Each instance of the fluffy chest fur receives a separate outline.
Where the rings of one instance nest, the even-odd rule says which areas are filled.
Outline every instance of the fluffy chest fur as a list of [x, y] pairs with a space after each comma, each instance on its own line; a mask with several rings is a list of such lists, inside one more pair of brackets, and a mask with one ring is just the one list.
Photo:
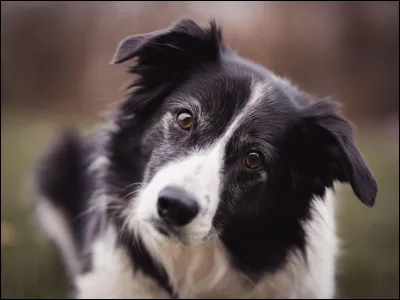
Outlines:
[[[335, 294], [335, 266], [337, 251], [337, 239], [335, 231], [335, 223], [334, 204], [336, 195], [332, 191], [328, 191], [323, 202], [315, 202], [313, 209], [313, 217], [305, 225], [309, 242], [306, 251], [305, 257], [295, 252], [291, 253], [282, 269], [273, 274], [267, 274], [255, 283], [233, 267], [228, 258], [228, 254], [220, 242], [214, 241], [191, 248], [186, 247], [179, 244], [166, 244], [160, 243], [153, 239], [144, 239], [146, 245], [157, 259], [165, 268], [178, 298], [251, 298], [255, 299], [278, 298], [333, 298]], [[115, 227], [109, 226], [104, 233], [99, 235], [92, 245], [93, 261], [92, 271], [76, 278], [77, 294], [78, 298], [166, 298], [171, 297], [157, 283], [140, 271], [134, 272], [134, 265], [125, 249], [117, 243]]]

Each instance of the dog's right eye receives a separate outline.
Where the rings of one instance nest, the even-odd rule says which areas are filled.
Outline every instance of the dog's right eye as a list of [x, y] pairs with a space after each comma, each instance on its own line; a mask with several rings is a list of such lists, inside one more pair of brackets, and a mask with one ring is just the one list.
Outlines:
[[181, 112], [180, 114], [179, 112], [177, 119], [179, 126], [183, 129], [188, 130], [192, 127], [193, 123], [193, 116], [188, 112]]
[[248, 154], [246, 158], [246, 165], [251, 169], [257, 169], [261, 164], [262, 163], [260, 154], [259, 154], [256, 152], [252, 152]]

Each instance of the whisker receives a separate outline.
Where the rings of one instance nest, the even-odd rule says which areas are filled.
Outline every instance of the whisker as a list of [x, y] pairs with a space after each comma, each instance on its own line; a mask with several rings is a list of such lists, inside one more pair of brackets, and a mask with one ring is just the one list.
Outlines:
[[134, 182], [136, 183], [132, 183], [126, 186], [122, 189], [123, 191], [130, 187], [134, 186], [139, 185], [139, 186], [143, 184], [140, 182]]
[[[96, 203], [98, 202], [94, 203], [82, 212], [76, 216], [72, 219], [72, 222], [74, 222], [78, 219], [91, 213], [96, 211], [97, 210], [101, 212], [102, 208], [102, 203]], [[114, 204], [115, 205], [119, 203], [109, 203], [108, 206], [112, 204]]]
[[137, 195], [139, 193], [140, 189], [140, 187], [137, 188], [127, 194], [120, 199], [123, 200], [130, 196], [135, 194]]
[[91, 213], [97, 210], [98, 206], [96, 205], [94, 205], [90, 207], [85, 210], [76, 216], [70, 221], [74, 222], [78, 220], [78, 219]]

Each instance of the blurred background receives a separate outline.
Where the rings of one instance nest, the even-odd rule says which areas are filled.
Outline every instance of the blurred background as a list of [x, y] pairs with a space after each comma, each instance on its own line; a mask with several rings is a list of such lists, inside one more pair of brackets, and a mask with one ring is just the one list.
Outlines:
[[373, 209], [366, 208], [355, 197], [348, 186], [343, 186], [338, 215], [339, 229], [343, 250], [339, 261], [338, 276], [339, 297], [344, 298], [399, 298], [399, 151], [398, 122], [399, 86], [399, 2], [111, 2], [45, 2], [1, 1], [1, 294], [2, 298], [64, 298], [68, 287], [55, 252], [39, 232], [36, 221], [28, 204], [29, 196], [26, 185], [30, 169], [50, 138], [65, 126], [74, 126], [88, 133], [103, 119], [102, 113], [123, 99], [130, 79], [122, 66], [108, 65], [118, 42], [128, 35], [156, 30], [165, 27], [182, 16], [187, 16], [199, 21], [206, 21], [213, 17], [222, 25], [226, 41], [240, 54], [266, 66], [279, 75], [288, 77], [302, 89], [316, 96], [333, 96], [343, 103], [344, 113], [357, 128], [357, 142], [369, 166], [378, 179], [380, 188], [376, 205]]

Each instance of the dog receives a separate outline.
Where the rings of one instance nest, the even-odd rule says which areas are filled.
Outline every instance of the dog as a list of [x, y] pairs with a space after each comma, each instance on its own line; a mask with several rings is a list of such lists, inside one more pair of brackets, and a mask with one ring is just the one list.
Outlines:
[[183, 18], [164, 29], [128, 37], [119, 43], [111, 64], [133, 62], [127, 71], [135, 77], [128, 95], [114, 110], [105, 125], [97, 128], [95, 134], [85, 136], [73, 130], [65, 130], [40, 158], [34, 172], [34, 207], [43, 233], [57, 248], [73, 286], [74, 298], [333, 298], [337, 296], [335, 279], [337, 258], [340, 248], [335, 227], [336, 187], [340, 184], [349, 184], [357, 198], [366, 206], [373, 207], [378, 190], [378, 184], [355, 143], [353, 125], [341, 115], [340, 107], [336, 101], [328, 98], [317, 99], [260, 65], [242, 57], [229, 48], [223, 38], [221, 27], [213, 20], [204, 25], [187, 18]]

